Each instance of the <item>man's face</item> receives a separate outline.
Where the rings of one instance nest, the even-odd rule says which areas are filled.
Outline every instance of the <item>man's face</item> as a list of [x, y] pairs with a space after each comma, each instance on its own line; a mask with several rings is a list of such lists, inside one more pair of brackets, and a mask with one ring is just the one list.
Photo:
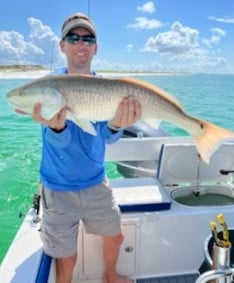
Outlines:
[[[93, 56], [96, 54], [97, 50], [97, 43], [93, 43], [89, 44], [85, 39], [82, 38], [88, 37], [92, 37], [92, 35], [89, 31], [84, 28], [75, 28], [70, 31], [68, 35], [71, 35], [71, 40], [73, 36], [76, 40], [75, 42], [73, 42], [65, 39], [60, 42], [61, 51], [67, 56], [68, 65], [80, 67], [86, 66], [84, 65], [90, 66]], [[77, 41], [77, 39], [76, 35], [81, 36], [81, 38]]]

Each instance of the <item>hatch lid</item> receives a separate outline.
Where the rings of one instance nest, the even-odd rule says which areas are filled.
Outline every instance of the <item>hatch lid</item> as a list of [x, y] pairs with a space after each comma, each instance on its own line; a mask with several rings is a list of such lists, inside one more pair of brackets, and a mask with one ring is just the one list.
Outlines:
[[160, 156], [157, 174], [158, 179], [162, 185], [180, 185], [181, 183], [185, 183], [194, 184], [208, 182], [216, 183], [227, 182], [231, 180], [231, 174], [221, 174], [221, 170], [229, 171], [234, 169], [234, 143], [226, 143], [222, 144], [216, 152], [211, 156], [209, 164], [207, 164], [201, 160], [196, 149], [195, 144], [191, 143], [185, 143], [183, 144], [165, 144], [162, 146]]
[[147, 177], [149, 178], [135, 178], [112, 180], [113, 193], [119, 205], [121, 212], [144, 212], [165, 210], [170, 209], [171, 201], [169, 197], [156, 178]]

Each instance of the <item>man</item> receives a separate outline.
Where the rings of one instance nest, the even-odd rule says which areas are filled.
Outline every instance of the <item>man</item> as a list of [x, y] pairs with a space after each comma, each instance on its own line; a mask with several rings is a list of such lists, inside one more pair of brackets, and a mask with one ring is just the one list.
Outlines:
[[[105, 267], [103, 282], [108, 283], [127, 283], [132, 282], [116, 273], [116, 265], [119, 253], [119, 249], [124, 237], [121, 230], [119, 209], [113, 198], [112, 192], [106, 179], [104, 169], [104, 163], [105, 143], [112, 143], [118, 140], [121, 136], [124, 128], [129, 126], [137, 121], [141, 115], [141, 104], [130, 96], [124, 98], [121, 102], [114, 117], [110, 121], [93, 123], [97, 133], [97, 137], [84, 132], [71, 121], [65, 119], [66, 115], [66, 108], [62, 109], [57, 115], [50, 120], [46, 120], [41, 116], [39, 103], [35, 105], [33, 119], [42, 124], [42, 157], [40, 170], [42, 186], [42, 193], [43, 215], [41, 231], [41, 236], [44, 246], [45, 252], [56, 259], [56, 283], [71, 283], [73, 269], [77, 259], [77, 238], [79, 223], [81, 219], [87, 232], [101, 235], [103, 239], [103, 256]], [[82, 14], [76, 14], [69, 17], [62, 26], [62, 38], [59, 45], [67, 60], [67, 68], [57, 72], [61, 73], [68, 73], [91, 74], [91, 64], [93, 57], [97, 52], [96, 31], [95, 27], [89, 18]]]

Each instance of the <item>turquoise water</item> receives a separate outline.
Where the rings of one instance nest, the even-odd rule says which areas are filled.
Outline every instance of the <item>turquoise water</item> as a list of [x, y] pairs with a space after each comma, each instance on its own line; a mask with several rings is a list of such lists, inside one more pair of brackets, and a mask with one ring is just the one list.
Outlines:
[[[40, 141], [40, 126], [31, 121], [30, 117], [15, 114], [5, 100], [5, 95], [7, 91], [26, 82], [28, 80], [0, 80], [0, 263], [4, 256], [18, 228], [22, 221], [19, 217], [19, 213], [26, 213], [31, 204], [33, 195], [37, 191], [38, 173], [41, 146]], [[230, 129], [234, 131], [233, 104], [234, 106], [234, 75], [182, 75], [178, 76], [143, 76], [138, 78], [160, 86], [172, 94], [179, 99], [188, 113], [212, 122], [220, 126]], [[173, 125], [163, 123], [164, 127], [173, 135], [185, 135], [186, 133], [182, 130], [177, 128]], [[120, 177], [114, 164], [107, 164], [107, 172], [110, 177]]]

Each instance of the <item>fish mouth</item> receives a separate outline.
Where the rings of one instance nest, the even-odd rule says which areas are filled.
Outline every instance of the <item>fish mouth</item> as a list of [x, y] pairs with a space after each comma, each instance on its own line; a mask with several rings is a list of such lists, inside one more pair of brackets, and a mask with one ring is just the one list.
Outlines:
[[15, 108], [19, 108], [20, 110], [21, 106], [20, 104], [15, 102], [14, 100], [8, 99], [8, 102]]
[[21, 108], [21, 106], [18, 99], [16, 98], [18, 97], [10, 93], [6, 96], [6, 99], [10, 105], [11, 104], [13, 107], [17, 107]]
[[7, 100], [12, 107], [14, 108], [17, 113], [26, 113], [22, 108], [22, 106], [18, 103], [13, 100], [15, 99], [10, 99], [10, 97], [8, 97]]
[[26, 114], [30, 115], [30, 113], [29, 113], [17, 108], [15, 108], [15, 112], [19, 114]]

